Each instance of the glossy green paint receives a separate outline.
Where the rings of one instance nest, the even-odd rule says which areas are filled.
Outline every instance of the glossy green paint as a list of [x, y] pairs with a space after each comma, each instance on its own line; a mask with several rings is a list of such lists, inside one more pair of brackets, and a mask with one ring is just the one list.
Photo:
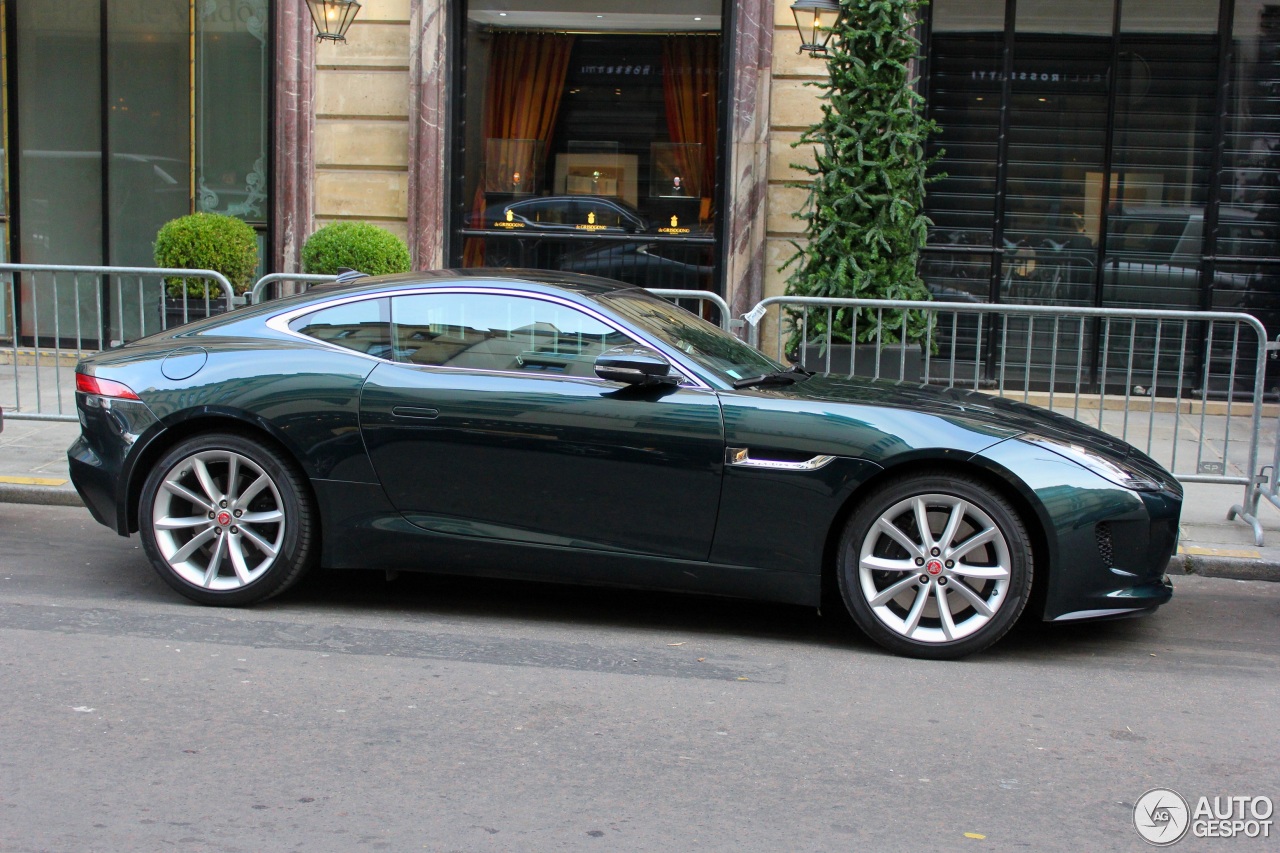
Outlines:
[[672, 386], [640, 387], [564, 375], [498, 373], [382, 363], [370, 376], [364, 389], [360, 416], [368, 452], [393, 505], [415, 524], [434, 531], [485, 538], [703, 560], [708, 558], [718, 509], [724, 449], [719, 403], [713, 391]]
[[[975, 461], [1015, 486], [1045, 532], [1045, 554], [1039, 555], [1036, 570], [1049, 572], [1044, 618], [1050, 620], [1079, 611], [1153, 607], [1170, 598], [1164, 572], [1174, 552], [1182, 492], [1167, 474], [1161, 491], [1141, 493], [1119, 487], [1049, 450], [1014, 439], [994, 446], [981, 453]], [[1097, 525], [1109, 523], [1114, 554], [1112, 561], [1104, 561], [1099, 547]]]
[[144, 448], [159, 433], [194, 420], [238, 420], [268, 433], [293, 454], [309, 477], [377, 482], [359, 433], [359, 397], [365, 378], [378, 365], [377, 361], [296, 341], [203, 337], [200, 343], [209, 354], [205, 366], [191, 378], [173, 381], [163, 375], [157, 355], [167, 350], [162, 345], [150, 348], [150, 358], [142, 358], [129, 348], [96, 356], [89, 362], [95, 375], [107, 375], [135, 390], [160, 423], [154, 433], [142, 436]]

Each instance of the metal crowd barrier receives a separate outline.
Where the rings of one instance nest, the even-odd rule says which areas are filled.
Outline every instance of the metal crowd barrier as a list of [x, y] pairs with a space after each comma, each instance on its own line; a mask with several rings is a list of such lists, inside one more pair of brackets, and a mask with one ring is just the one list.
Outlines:
[[[282, 295], [282, 285], [309, 285], [333, 281], [337, 276], [279, 273], [262, 276], [244, 297], [237, 296], [226, 277], [215, 271], [160, 268], [60, 265], [0, 264], [0, 357], [9, 363], [0, 373], [0, 406], [10, 420], [75, 422], [74, 366], [85, 355], [248, 303], [253, 304]], [[728, 328], [732, 322], [730, 306], [717, 294], [698, 290], [668, 289], [653, 292], [684, 305], [704, 317], [712, 314], [721, 327]], [[196, 284], [196, 295], [184, 287], [181, 296], [166, 296], [165, 278], [178, 278]], [[19, 324], [17, 306], [22, 306], [22, 319]]]
[[[0, 403], [8, 420], [74, 421], [74, 362], [87, 354], [236, 306], [240, 302], [226, 276], [213, 270], [82, 265], [6, 264], [0, 264], [0, 344], [9, 369], [0, 371]], [[180, 278], [183, 282], [181, 297], [166, 296], [165, 279]], [[193, 285], [198, 293], [192, 295], [188, 284]]]
[[296, 273], [276, 273], [263, 276], [253, 285], [248, 294], [248, 303], [257, 305], [263, 301], [274, 299], [288, 294], [282, 291], [281, 285], [290, 282], [302, 286], [290, 289], [289, 293], [301, 292], [306, 290], [310, 285], [330, 282], [337, 279], [338, 275], [316, 275]]
[[[723, 298], [711, 291], [659, 288], [646, 288], [649, 293], [672, 301], [695, 314], [714, 321], [723, 329], [728, 331], [741, 322], [732, 318], [732, 310]], [[712, 313], [713, 317], [707, 317], [708, 313]], [[695, 308], [690, 308], [691, 302]]]
[[[1256, 543], [1262, 544], [1263, 532], [1257, 517], [1258, 499], [1269, 494], [1280, 507], [1280, 486], [1260, 492], [1259, 453], [1268, 346], [1264, 326], [1250, 314], [985, 303], [773, 297], [760, 302], [747, 315], [750, 342], [757, 347], [766, 336], [777, 360], [791, 359], [819, 373], [873, 377], [969, 389], [1019, 399], [1052, 409], [1126, 440], [1159, 461], [1181, 481], [1243, 485], [1245, 499], [1228, 513], [1252, 526]], [[920, 344], [880, 347], [881, 340], [907, 338], [910, 327], [921, 331]], [[871, 341], [865, 346], [842, 345], [841, 340]], [[1280, 450], [1270, 480], [1276, 484]]]
[[[758, 348], [765, 337], [779, 361], [790, 355], [808, 368], [831, 374], [860, 375], [972, 389], [1033, 402], [1098, 427], [1145, 450], [1183, 481], [1242, 485], [1246, 497], [1229, 512], [1252, 526], [1259, 546], [1264, 536], [1256, 514], [1263, 498], [1280, 507], [1280, 444], [1269, 466], [1259, 470], [1263, 399], [1269, 350], [1280, 350], [1280, 343], [1267, 344], [1263, 325], [1249, 314], [957, 302], [921, 302], [778, 297], [763, 300], [739, 320], [718, 294], [694, 288], [650, 288], [650, 292], [679, 303], [729, 330], [746, 322], [749, 341]], [[0, 405], [13, 420], [75, 421], [73, 366], [83, 355], [192, 320], [277, 296], [287, 282], [304, 287], [336, 278], [289, 273], [264, 275], [244, 298], [235, 295], [227, 279], [215, 271], [101, 266], [0, 264]], [[877, 346], [891, 331], [902, 337], [912, 322], [907, 310], [922, 318], [923, 345], [893, 348]], [[167, 276], [197, 283], [195, 294], [165, 297]], [[871, 341], [869, 349], [840, 346], [840, 338]]]
[[[1275, 423], [1275, 444], [1270, 464], [1262, 468], [1253, 488], [1247, 496], [1244, 506], [1245, 512], [1252, 517], [1256, 517], [1261, 500], [1265, 499], [1280, 510], [1280, 414]], [[1267, 342], [1267, 348], [1273, 359], [1280, 355], [1280, 336], [1276, 340]], [[1262, 544], [1260, 538], [1257, 544]]]

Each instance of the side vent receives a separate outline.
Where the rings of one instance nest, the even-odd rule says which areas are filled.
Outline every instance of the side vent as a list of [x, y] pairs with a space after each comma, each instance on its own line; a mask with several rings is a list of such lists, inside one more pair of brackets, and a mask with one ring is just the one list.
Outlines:
[[1113, 565], [1113, 547], [1111, 526], [1109, 522], [1103, 522], [1096, 525], [1095, 530], [1095, 537], [1099, 554], [1105, 565], [1109, 568]]

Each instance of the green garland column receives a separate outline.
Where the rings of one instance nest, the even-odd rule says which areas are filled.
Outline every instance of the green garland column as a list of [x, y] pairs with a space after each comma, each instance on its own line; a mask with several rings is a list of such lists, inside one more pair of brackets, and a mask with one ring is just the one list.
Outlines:
[[[843, 13], [834, 24], [827, 61], [829, 80], [813, 84], [821, 89], [822, 119], [806, 131], [796, 145], [814, 146], [816, 166], [796, 165], [810, 176], [808, 203], [796, 216], [806, 223], [806, 242], [794, 244], [797, 252], [786, 264], [795, 266], [787, 281], [787, 294], [818, 297], [928, 300], [930, 295], [916, 269], [930, 222], [922, 213], [927, 170], [933, 161], [925, 155], [927, 135], [938, 127], [924, 118], [924, 99], [915, 89], [911, 71], [921, 44], [913, 33], [925, 0], [841, 0]], [[875, 315], [871, 309], [841, 309], [833, 319], [833, 341], [850, 343], [856, 312], [859, 343], [875, 340]], [[882, 345], [899, 341], [902, 313], [885, 311]], [[927, 319], [917, 312], [907, 316], [907, 340], [920, 340], [927, 331]], [[826, 310], [810, 313], [808, 325], [811, 340], [826, 332]], [[792, 335], [791, 348], [798, 344], [798, 325]]]

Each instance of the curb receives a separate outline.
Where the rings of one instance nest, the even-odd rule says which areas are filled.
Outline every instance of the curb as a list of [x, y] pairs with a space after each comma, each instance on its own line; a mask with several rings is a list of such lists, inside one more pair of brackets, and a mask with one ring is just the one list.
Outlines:
[[0, 502], [56, 506], [85, 506], [79, 494], [73, 489], [39, 486], [32, 486], [9, 484], [0, 484]]
[[1167, 570], [1170, 575], [1193, 575], [1226, 579], [1280, 582], [1280, 562], [1247, 558], [1179, 554], [1172, 557]]

